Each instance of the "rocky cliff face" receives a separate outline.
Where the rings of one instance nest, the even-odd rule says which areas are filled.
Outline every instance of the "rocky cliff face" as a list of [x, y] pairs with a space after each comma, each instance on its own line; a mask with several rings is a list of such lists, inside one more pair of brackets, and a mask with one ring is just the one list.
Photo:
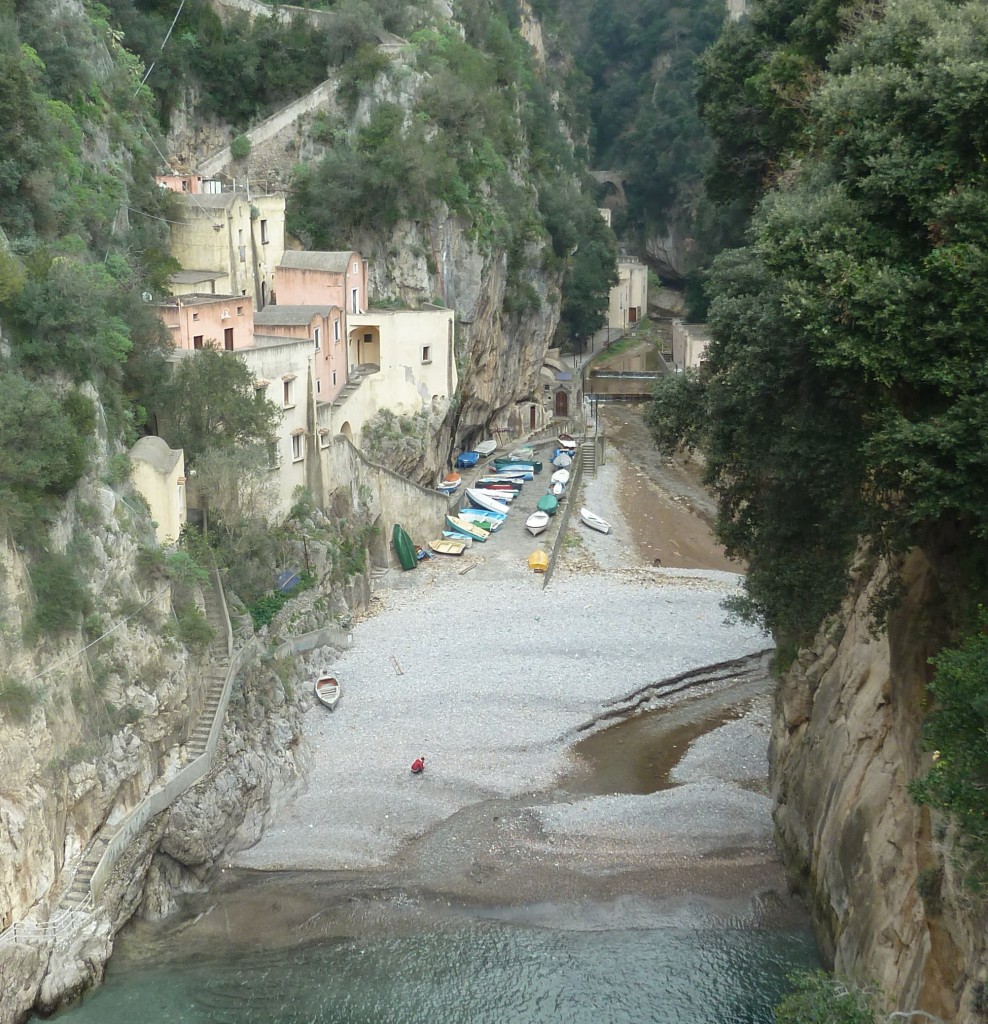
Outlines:
[[893, 1010], [922, 1010], [958, 1024], [985, 1021], [986, 934], [984, 914], [975, 907], [957, 872], [950, 830], [911, 800], [906, 784], [926, 767], [919, 737], [931, 656], [939, 648], [939, 591], [934, 570], [922, 553], [914, 552], [903, 567], [905, 598], [881, 639], [873, 635], [868, 603], [885, 578], [884, 566], [873, 572], [858, 566], [858, 582], [840, 613], [798, 657], [779, 687], [770, 753], [778, 840], [810, 903], [822, 948], [839, 973], [880, 989]]

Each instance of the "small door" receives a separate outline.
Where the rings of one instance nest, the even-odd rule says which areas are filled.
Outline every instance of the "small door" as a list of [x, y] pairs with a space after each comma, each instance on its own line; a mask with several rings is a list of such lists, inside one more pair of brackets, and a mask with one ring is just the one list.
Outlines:
[[234, 348], [234, 332], [233, 328], [224, 328], [224, 349], [231, 352]]
[[558, 390], [555, 396], [555, 417], [568, 417], [568, 393], [564, 390]]
[[536, 429], [536, 408], [534, 404], [530, 406], [530, 424], [529, 429], [533, 430]]

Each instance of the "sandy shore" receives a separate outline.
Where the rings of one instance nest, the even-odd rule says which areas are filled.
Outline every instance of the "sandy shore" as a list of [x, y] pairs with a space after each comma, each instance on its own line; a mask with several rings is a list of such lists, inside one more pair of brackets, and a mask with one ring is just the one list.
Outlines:
[[[770, 646], [764, 633], [726, 620], [721, 601], [739, 586], [739, 576], [719, 570], [660, 568], [644, 565], [635, 530], [620, 506], [621, 479], [628, 473], [627, 455], [612, 450], [607, 462], [571, 501], [585, 503], [613, 524], [611, 535], [591, 532], [573, 516], [562, 562], [547, 589], [524, 565], [533, 540], [524, 531], [524, 508], [513, 510], [502, 532], [473, 554], [481, 571], [460, 575], [460, 561], [437, 559], [395, 579], [395, 589], [382, 593], [374, 613], [354, 626], [354, 646], [329, 666], [344, 684], [345, 696], [335, 715], [315, 706], [304, 722], [312, 767], [306, 792], [278, 811], [260, 842], [229, 861], [235, 868], [394, 873], [463, 898], [531, 901], [552, 892], [559, 899], [621, 890], [634, 878], [639, 891], [737, 890], [779, 884], [765, 780], [769, 680], [748, 682], [742, 692], [721, 683], [667, 702], [682, 717], [694, 701], [697, 715], [741, 707], [740, 718], [701, 735], [677, 767], [673, 787], [645, 795], [588, 793], [575, 782], [584, 771], [573, 744], [610, 701], [688, 669], [739, 657]], [[413, 777], [407, 767], [421, 753], [428, 759], [425, 775]], [[535, 481], [527, 487], [532, 505], [544, 488]]]

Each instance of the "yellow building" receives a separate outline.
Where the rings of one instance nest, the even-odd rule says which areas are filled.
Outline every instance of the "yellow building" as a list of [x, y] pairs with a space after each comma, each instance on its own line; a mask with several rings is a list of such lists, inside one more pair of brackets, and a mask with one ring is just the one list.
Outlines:
[[169, 545], [177, 541], [186, 519], [186, 482], [184, 466], [184, 452], [180, 449], [171, 449], [161, 437], [146, 436], [141, 438], [134, 444], [129, 453], [132, 466], [131, 478], [135, 487], [148, 503], [151, 516], [156, 525], [156, 536], [160, 544]]
[[183, 269], [169, 282], [175, 295], [206, 291], [219, 294], [249, 296], [253, 299], [255, 309], [262, 309], [272, 300], [276, 269], [285, 252], [285, 198], [280, 195], [258, 195], [239, 190], [214, 194], [176, 193], [176, 212], [170, 233], [170, 251]]

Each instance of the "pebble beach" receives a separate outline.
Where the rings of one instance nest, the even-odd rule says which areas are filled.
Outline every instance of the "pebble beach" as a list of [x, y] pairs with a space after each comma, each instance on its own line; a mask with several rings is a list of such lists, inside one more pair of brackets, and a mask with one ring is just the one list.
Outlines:
[[[575, 750], [577, 740], [603, 727], [607, 705], [680, 673], [765, 650], [771, 643], [761, 630], [728, 620], [721, 602], [741, 584], [733, 572], [642, 565], [633, 525], [621, 508], [619, 481], [628, 468], [626, 456], [616, 450], [571, 500], [591, 507], [614, 526], [609, 535], [592, 532], [572, 515], [555, 573], [547, 587], [525, 564], [534, 540], [524, 532], [524, 510], [513, 510], [500, 534], [471, 549], [475, 570], [463, 573], [464, 560], [435, 557], [376, 594], [373, 608], [353, 626], [353, 646], [326, 665], [344, 685], [344, 699], [334, 714], [314, 705], [304, 721], [311, 768], [304, 791], [281, 804], [259, 843], [229, 860], [230, 868], [367, 872], [405, 868], [470, 896], [500, 877], [502, 898], [533, 898], [552, 874], [598, 880], [665, 867], [679, 877], [686, 866], [715, 858], [765, 865], [775, 862], [769, 799], [766, 792], [769, 678], [733, 694], [729, 684], [712, 683], [657, 703], [682, 715], [688, 702], [719, 707], [742, 701], [734, 720], [699, 736], [675, 767], [669, 788], [643, 795], [584, 793], [570, 783], [586, 770]], [[412, 777], [408, 766], [418, 755], [426, 757], [426, 773]]]

